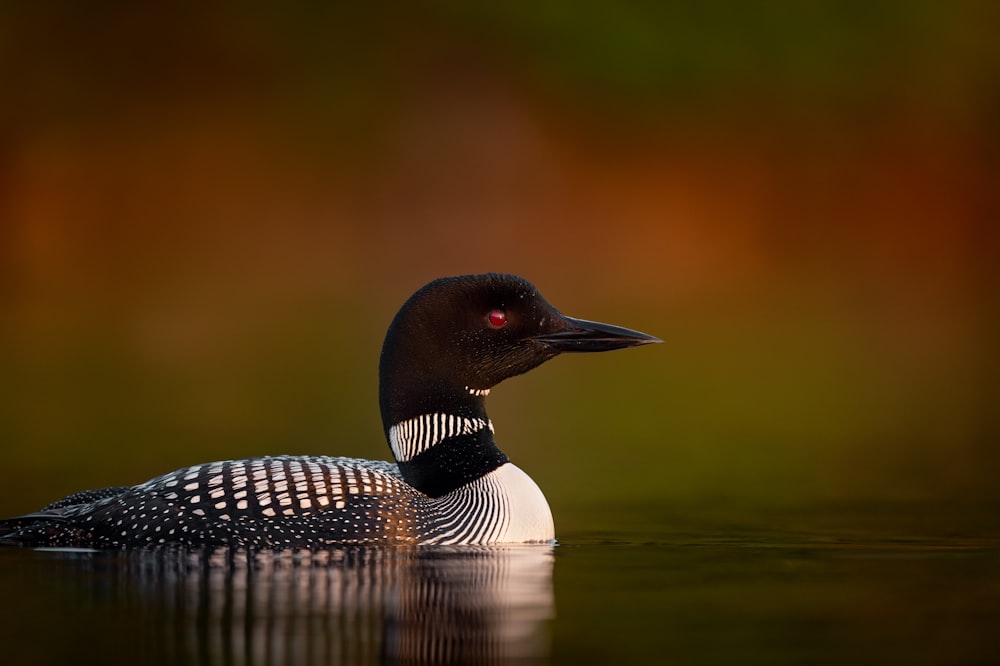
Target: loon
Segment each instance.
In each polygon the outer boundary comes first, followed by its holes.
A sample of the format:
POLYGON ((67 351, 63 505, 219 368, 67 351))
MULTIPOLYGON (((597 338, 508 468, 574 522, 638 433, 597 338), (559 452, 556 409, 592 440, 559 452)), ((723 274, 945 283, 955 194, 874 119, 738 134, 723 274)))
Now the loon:
POLYGON ((479 544, 551 542, 556 538, 550 508, 539 487, 498 448, 484 402, 491 389, 503 380, 526 372, 561 353, 605 351, 661 342, 658 338, 630 329, 564 316, 545 300, 532 284, 516 275, 488 274, 440 278, 426 285, 407 300, 388 327, 379 362, 379 400, 384 432, 396 463, 329 456, 269 456, 207 463, 181 469, 137 485, 86 490, 58 500, 37 512, 0 521, 0 543, 34 547, 132 548, 234 546, 271 549, 390 544, 479 544))

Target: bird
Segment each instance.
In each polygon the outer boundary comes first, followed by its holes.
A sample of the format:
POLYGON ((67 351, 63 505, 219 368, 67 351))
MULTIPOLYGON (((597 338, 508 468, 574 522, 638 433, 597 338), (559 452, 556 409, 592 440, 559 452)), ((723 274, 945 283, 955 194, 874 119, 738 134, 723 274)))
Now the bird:
POLYGON ((564 316, 526 279, 511 274, 490 273, 439 278, 418 289, 402 306, 389 325, 379 360, 379 402, 384 434, 396 462, 327 456, 275 455, 206 463, 183 468, 136 485, 85 490, 59 500, 31 513, 0 521, 0 544, 21 546, 108 549, 143 549, 163 547, 242 547, 262 549, 313 549, 344 545, 448 545, 554 543, 555 533, 551 510, 539 486, 499 448, 484 404, 492 389, 503 380, 527 372, 559 354, 600 352, 662 342, 659 338, 632 329, 564 316))

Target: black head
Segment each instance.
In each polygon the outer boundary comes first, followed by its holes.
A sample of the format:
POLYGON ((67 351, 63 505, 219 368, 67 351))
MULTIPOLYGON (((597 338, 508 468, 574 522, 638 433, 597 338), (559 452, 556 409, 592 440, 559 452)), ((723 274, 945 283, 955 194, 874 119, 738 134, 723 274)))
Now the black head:
POLYGON ((380 401, 385 429, 401 420, 447 408, 451 413, 474 416, 482 409, 482 397, 486 391, 507 378, 524 373, 560 353, 605 351, 658 342, 657 338, 633 330, 566 317, 545 300, 532 284, 516 275, 486 274, 437 279, 416 292, 400 309, 389 328, 382 350, 380 366, 380 401))

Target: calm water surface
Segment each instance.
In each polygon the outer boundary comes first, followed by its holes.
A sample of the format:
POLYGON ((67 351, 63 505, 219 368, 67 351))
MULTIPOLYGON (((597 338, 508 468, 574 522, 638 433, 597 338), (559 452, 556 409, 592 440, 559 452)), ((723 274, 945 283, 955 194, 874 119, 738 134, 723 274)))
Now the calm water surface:
POLYGON ((605 530, 563 534, 559 545, 480 548, 339 549, 320 552, 251 553, 225 550, 204 551, 102 552, 0 548, 0 581, 5 602, 0 611, 0 642, 5 664, 131 663, 210 664, 540 663, 791 663, 1000 664, 1000 543, 993 514, 926 515, 907 509, 774 516, 768 521, 731 521, 723 514, 683 519, 635 506, 605 530))

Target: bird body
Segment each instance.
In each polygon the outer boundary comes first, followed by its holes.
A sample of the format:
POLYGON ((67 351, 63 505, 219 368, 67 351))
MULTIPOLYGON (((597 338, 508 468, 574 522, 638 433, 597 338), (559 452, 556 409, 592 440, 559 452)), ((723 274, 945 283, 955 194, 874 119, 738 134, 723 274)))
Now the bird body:
POLYGON ((111 548, 224 545, 264 548, 313 548, 343 544, 474 544, 544 542, 554 539, 553 517, 540 488, 498 448, 484 402, 491 388, 504 379, 527 371, 561 352, 610 350, 660 341, 637 331, 565 317, 547 303, 530 283, 516 276, 490 274, 438 279, 411 296, 389 326, 380 361, 380 403, 385 435, 397 463, 327 456, 273 456, 214 462, 181 469, 137 485, 91 490, 68 496, 34 513, 0 521, 0 543, 33 546, 111 548))

